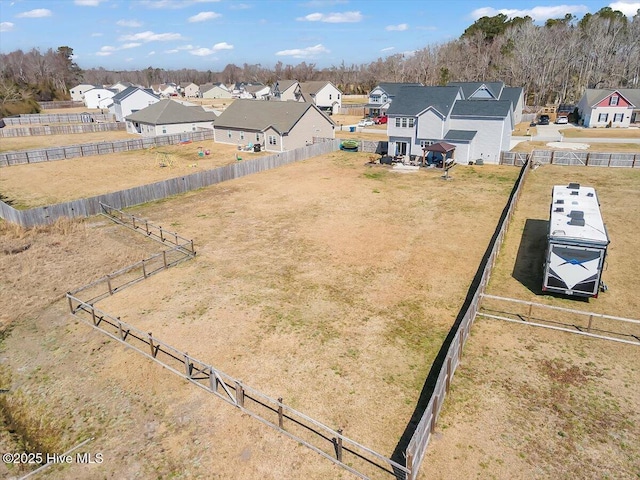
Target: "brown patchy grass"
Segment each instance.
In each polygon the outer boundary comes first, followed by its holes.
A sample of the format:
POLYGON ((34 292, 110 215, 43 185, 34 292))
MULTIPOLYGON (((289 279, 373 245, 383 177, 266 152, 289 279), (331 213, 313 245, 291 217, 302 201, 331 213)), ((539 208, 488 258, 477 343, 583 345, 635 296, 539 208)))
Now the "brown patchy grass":
MULTIPOLYGON (((338 152, 133 209, 135 213, 195 239, 197 259, 124 290, 98 306, 247 382, 332 426, 345 428, 345 434, 389 456, 410 416, 432 360, 456 315, 518 170, 506 166, 462 167, 445 183, 438 172, 425 170, 411 175, 395 174, 385 167, 366 165, 368 154, 338 152)), ((281 436, 142 357, 69 318, 61 293, 143 257, 143 251, 127 248, 128 239, 145 238, 96 218, 81 222, 64 234, 54 231, 34 235, 31 248, 0 261, 0 275, 12 282, 2 294, 8 303, 6 322, 13 328, 1 344, 14 391, 29 393, 34 406, 51 405, 50 416, 67 421, 58 443, 67 448, 89 435, 97 437, 90 449, 106 453, 103 465, 63 467, 47 474, 52 478, 148 477, 221 478, 351 478, 323 458, 281 436), (35 266, 30 275, 21 275, 26 265, 35 266)), ((22 246, 26 233, 6 231, 7 248, 22 246)))
POLYGON ((368 103, 368 96, 366 95, 343 95, 342 98, 342 105, 346 107, 347 106, 351 105, 356 104, 368 103))
POLYGON ((524 136, 529 135, 533 136, 537 135, 537 127, 530 127, 530 122, 521 122, 515 126, 515 128, 511 135, 516 136, 524 136))
MULTIPOLYGON (((634 346, 581 337, 567 333, 508 323, 480 317, 476 320, 439 423, 436 439, 431 445, 422 467, 421 478, 445 479, 462 478, 617 478, 635 478, 640 472, 640 386, 637 381, 640 361, 640 348, 634 346)), ((640 319, 639 277, 636 273, 640 267, 635 240, 640 220, 640 197, 636 194, 640 171, 627 169, 544 166, 530 173, 491 278, 489 294, 640 319), (604 281, 609 285, 609 291, 587 302, 541 295, 540 289, 551 186, 575 182, 597 188, 602 211, 611 239, 604 281)))
POLYGON ((559 131, 567 138, 640 138, 640 128, 565 128, 559 131))
MULTIPOLYGON (((636 143, 613 143, 600 142, 596 143, 590 143, 588 150, 575 150, 579 152, 590 151, 588 152, 635 153, 640 152, 640 144, 636 143)), ((519 143, 509 151, 514 152, 523 152, 530 153, 534 150, 552 150, 571 151, 571 148, 562 148, 548 145, 548 142, 536 141, 525 141, 519 143)), ((568 144, 575 143, 582 143, 577 137, 575 142, 567 141, 568 144)))
POLYGON ((91 156, 48 162, 18 165, 2 168, 0 172, 0 187, 3 195, 17 208, 29 208, 98 195, 206 170, 236 162, 236 155, 240 155, 243 160, 271 154, 267 152, 238 152, 237 146, 217 143, 209 140, 182 145, 173 145, 115 154, 91 156), (211 155, 198 157, 199 148, 210 150, 211 155))
POLYGON ((48 147, 67 146, 88 143, 108 142, 122 140, 138 139, 141 137, 136 134, 131 134, 125 131, 107 131, 103 132, 97 132, 77 134, 59 135, 26 136, 24 137, 4 137, 0 139, 0 151, 15 151, 37 149, 43 149, 48 147))

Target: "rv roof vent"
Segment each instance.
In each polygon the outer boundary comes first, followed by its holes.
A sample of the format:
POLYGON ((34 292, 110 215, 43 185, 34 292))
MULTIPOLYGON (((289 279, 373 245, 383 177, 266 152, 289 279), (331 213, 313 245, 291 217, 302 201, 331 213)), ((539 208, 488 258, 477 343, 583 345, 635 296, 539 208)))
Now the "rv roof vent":
POLYGON ((593 192, 589 192, 587 195, 587 197, 592 197, 594 196, 593 192))
POLYGON ((577 191, 572 191, 571 194, 572 195, 578 196, 579 194, 579 192, 577 191))
POLYGON ((560 207, 559 207, 555 209, 554 212, 558 212, 560 213, 564 212, 564 208, 560 207))
POLYGON ((564 204, 564 199, 558 199, 556 202, 556 204, 564 204))
POLYGON ((583 211, 578 211, 574 210, 569 213, 568 216, 571 219, 569 223, 570 225, 579 226, 585 226, 584 213, 583 211))
POLYGON ((567 233, 563 230, 555 230, 552 232, 552 236, 562 236, 566 234, 567 233))
POLYGON ((580 188, 580 184, 578 183, 569 183, 568 187, 566 188, 571 189, 578 189, 580 188))

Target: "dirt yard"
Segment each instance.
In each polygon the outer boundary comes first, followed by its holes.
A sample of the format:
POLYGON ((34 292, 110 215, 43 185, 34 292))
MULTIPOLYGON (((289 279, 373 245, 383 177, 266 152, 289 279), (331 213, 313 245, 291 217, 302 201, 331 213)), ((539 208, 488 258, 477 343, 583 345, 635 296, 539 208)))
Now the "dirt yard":
MULTIPOLYGON (((437 429, 435 440, 430 446, 421 471, 422 479, 486 478, 517 479, 578 478, 585 479, 631 479, 640 476, 640 347, 622 344, 479 317, 475 323, 437 429)), ((637 274, 640 264, 637 255, 637 232, 640 226, 640 170, 545 166, 530 173, 520 203, 494 271, 488 293, 571 308, 640 319, 640 278, 637 274), (610 288, 596 299, 577 301, 541 294, 543 259, 551 189, 554 184, 576 182, 596 188, 611 241, 604 280, 610 288)))
MULTIPOLYGON (((244 381, 331 426, 344 428, 346 435, 389 456, 409 418, 430 365, 459 308, 518 170, 507 166, 459 167, 447 183, 436 169, 410 174, 394 174, 385 167, 366 165, 369 155, 339 152, 133 209, 134 213, 194 239, 197 258, 123 291, 98 306, 244 381)), ((99 217, 85 221, 25 232, 3 225, 0 276, 9 280, 2 285, 4 337, 2 347, 3 387, 11 390, 0 398, 5 417, 11 416, 14 435, 1 437, 5 451, 18 448, 16 439, 59 453, 90 436, 95 437, 87 451, 105 453, 102 465, 55 467, 47 478, 159 477, 296 479, 301 478, 353 478, 313 452, 281 436, 132 351, 122 347, 69 316, 63 293, 142 258, 159 245, 99 217)))
POLYGON ((107 131, 103 132, 97 132, 77 134, 59 135, 50 135, 15 137, 0 138, 0 152, 39 149, 58 146, 68 146, 86 143, 109 142, 123 140, 139 139, 140 135, 129 133, 125 131, 107 131))

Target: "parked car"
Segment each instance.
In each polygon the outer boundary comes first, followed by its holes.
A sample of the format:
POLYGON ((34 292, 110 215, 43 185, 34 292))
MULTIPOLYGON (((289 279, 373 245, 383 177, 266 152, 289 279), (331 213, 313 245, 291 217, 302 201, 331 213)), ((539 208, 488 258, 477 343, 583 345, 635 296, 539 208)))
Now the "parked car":
POLYGON ((549 125, 549 121, 550 119, 549 115, 540 115, 538 122, 538 125, 549 125))
POLYGON ((358 126, 363 127, 367 126, 371 126, 375 124, 373 120, 369 118, 366 118, 359 121, 358 126))
POLYGON ((558 116, 555 122, 557 124, 568 124, 568 117, 564 116, 558 116))
POLYGON ((382 115, 375 118, 374 119, 375 124, 387 124, 388 120, 388 119, 387 115, 382 115))

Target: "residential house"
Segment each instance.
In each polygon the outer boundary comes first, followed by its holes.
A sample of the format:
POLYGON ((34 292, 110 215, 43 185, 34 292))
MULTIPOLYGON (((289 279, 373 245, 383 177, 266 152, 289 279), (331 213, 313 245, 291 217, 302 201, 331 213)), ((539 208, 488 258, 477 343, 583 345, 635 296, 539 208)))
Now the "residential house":
POLYGON ((199 89, 198 85, 192 82, 180 82, 180 91, 183 97, 192 98, 198 97, 199 89))
POLYGON ((244 87, 244 90, 240 97, 241 98, 249 98, 264 100, 268 98, 270 94, 271 90, 269 86, 263 85, 248 85, 244 87))
POLYGON ((640 89, 587 89, 577 106, 579 115, 584 127, 603 127, 624 128, 628 127, 632 124, 640 123, 640 89))
POLYGON ((329 81, 311 81, 301 83, 300 86, 303 101, 313 103, 321 110, 330 114, 335 113, 339 113, 342 103, 342 92, 329 81))
POLYGON ((163 99, 138 111, 127 116, 126 123, 127 131, 131 133, 139 133, 143 136, 153 136, 197 131, 201 129, 213 129, 213 123, 216 117, 214 113, 206 111, 199 106, 186 106, 170 99, 163 99))
POLYGON ((271 98, 283 101, 302 101, 302 93, 299 82, 295 80, 277 80, 273 85, 271 89, 271 98))
POLYGON ((118 93, 116 90, 107 89, 103 88, 94 88, 85 92, 84 97, 84 102, 86 107, 94 109, 101 108, 108 108, 108 105, 112 103, 110 99, 118 93))
POLYGON ((130 87, 135 86, 130 82, 120 81, 108 87, 110 89, 114 89, 118 91, 119 92, 121 92, 130 87))
POLYGON ((514 123, 516 124, 522 122, 522 115, 524 108, 524 91, 522 87, 508 87, 501 81, 495 82, 449 82, 447 86, 459 86, 462 90, 464 100, 507 100, 511 101, 513 107, 514 123))
POLYGON ((81 84, 72 88, 70 91, 71 98, 73 101, 80 102, 84 101, 84 94, 89 90, 97 87, 90 84, 81 84))
POLYGON ((210 83, 199 86, 200 98, 217 99, 228 99, 232 98, 231 92, 222 84, 215 84, 210 83))
POLYGON ((117 121, 124 121, 125 118, 133 113, 159 101, 159 97, 150 90, 132 86, 113 96, 112 99, 113 103, 109 107, 110 113, 114 115, 117 121))
POLYGON ((501 151, 509 151, 511 136, 514 126, 513 106, 511 100, 466 100, 461 85, 450 86, 407 86, 400 88, 387 111, 388 118, 387 131, 389 138, 389 153, 394 155, 422 157, 425 153, 425 148, 435 143, 443 141, 456 147, 455 156, 456 161, 464 163, 481 160, 485 163, 499 163, 501 151))
POLYGON ((303 147, 312 143, 314 137, 334 138, 334 123, 317 107, 313 103, 293 102, 268 102, 244 99, 238 99, 229 105, 214 122, 214 137, 216 142, 241 145, 256 144, 261 144, 265 150, 278 152, 303 147))
POLYGON ((369 94, 368 103, 366 106, 369 116, 377 116, 384 115, 390 106, 393 99, 401 87, 408 86, 423 86, 419 83, 397 83, 386 82, 378 84, 369 94))

